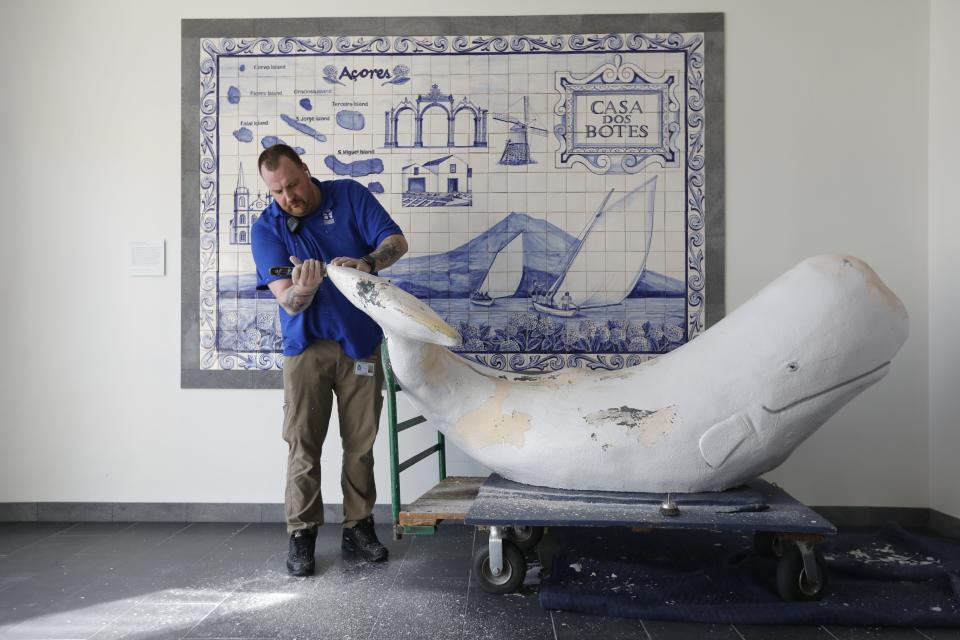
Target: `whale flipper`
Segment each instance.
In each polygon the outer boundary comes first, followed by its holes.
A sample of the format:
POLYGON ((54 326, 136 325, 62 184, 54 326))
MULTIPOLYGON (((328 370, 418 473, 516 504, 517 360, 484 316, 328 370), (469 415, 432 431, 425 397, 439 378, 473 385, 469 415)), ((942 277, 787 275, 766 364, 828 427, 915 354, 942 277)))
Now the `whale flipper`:
POLYGON ((716 468, 722 465, 739 447, 752 438, 756 439, 756 433, 747 414, 738 413, 710 427, 701 437, 699 441, 699 447, 701 455, 707 464, 712 468, 716 468))

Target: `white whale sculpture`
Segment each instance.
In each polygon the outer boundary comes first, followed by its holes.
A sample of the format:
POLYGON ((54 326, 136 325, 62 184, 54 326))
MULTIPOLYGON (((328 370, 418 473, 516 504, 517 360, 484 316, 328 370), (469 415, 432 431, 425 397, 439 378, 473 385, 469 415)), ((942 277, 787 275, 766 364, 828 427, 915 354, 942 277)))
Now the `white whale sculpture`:
POLYGON ((680 348, 641 365, 616 372, 568 371, 557 374, 519 377, 481 371, 445 347, 460 345, 460 335, 423 302, 383 279, 350 268, 328 267, 328 276, 346 297, 380 324, 387 337, 393 370, 404 392, 429 421, 472 458, 508 479, 527 484, 569 489, 645 492, 692 492, 725 490, 781 465, 792 451, 856 394, 884 377, 908 333, 908 315, 902 303, 865 262, 850 256, 821 256, 808 259, 783 275, 709 330, 680 348))

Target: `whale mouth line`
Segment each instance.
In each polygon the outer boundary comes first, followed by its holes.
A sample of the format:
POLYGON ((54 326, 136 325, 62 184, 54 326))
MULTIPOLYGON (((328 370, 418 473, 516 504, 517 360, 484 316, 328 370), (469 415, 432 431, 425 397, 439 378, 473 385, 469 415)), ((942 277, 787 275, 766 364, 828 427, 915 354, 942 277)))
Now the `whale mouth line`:
POLYGON ((808 396, 799 399, 789 404, 777 409, 773 409, 769 408, 765 405, 761 405, 764 410, 771 414, 776 414, 790 409, 796 406, 836 390, 854 383, 879 371, 889 366, 892 361, 888 361, 872 369, 826 389, 808 396))

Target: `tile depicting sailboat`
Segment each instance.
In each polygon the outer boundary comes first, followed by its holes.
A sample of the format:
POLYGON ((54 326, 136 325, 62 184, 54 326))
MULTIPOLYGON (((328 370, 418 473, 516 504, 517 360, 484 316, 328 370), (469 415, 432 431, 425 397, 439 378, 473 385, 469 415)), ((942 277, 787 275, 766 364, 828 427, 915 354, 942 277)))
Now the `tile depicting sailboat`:
POLYGON ((201 366, 206 369, 278 369, 283 363, 277 306, 269 292, 257 292, 249 231, 270 198, 256 171, 258 153, 278 140, 293 146, 318 180, 353 178, 368 188, 404 230, 411 252, 380 274, 426 302, 464 337, 460 355, 478 364, 504 371, 535 373, 571 367, 618 370, 675 349, 703 331, 706 295, 705 74, 708 67, 701 33, 481 36, 204 39, 201 66, 204 93, 201 156, 201 366))

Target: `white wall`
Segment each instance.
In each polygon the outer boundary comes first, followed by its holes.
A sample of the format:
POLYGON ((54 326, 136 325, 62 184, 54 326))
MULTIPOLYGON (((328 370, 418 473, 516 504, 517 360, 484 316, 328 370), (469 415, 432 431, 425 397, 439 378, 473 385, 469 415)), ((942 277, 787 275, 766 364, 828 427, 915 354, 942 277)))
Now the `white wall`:
POLYGON ((957 120, 957 106, 960 102, 960 70, 955 38, 960 26, 960 4, 952 0, 934 0, 931 6, 930 85, 930 144, 929 155, 930 177, 929 242, 930 323, 930 481, 931 507, 956 516, 960 515, 960 375, 960 339, 957 332, 957 320, 960 316, 957 258, 960 234, 960 208, 957 197, 957 186, 960 175, 960 124, 957 120))
MULTIPOLYGON (((5 148, 0 164, 0 185, 8 213, 0 239, 0 260, 11 292, 0 325, 6 344, 0 446, 0 501, 171 501, 280 502, 286 449, 280 438, 280 391, 187 391, 179 389, 180 217, 180 19, 317 15, 397 15, 402 5, 382 0, 358 4, 237 0, 200 3, 176 0, 160 3, 36 1, 19 0, 0 8, 9 92, 1 102, 5 148), (168 276, 159 279, 129 278, 124 272, 128 240, 166 238, 168 276)), ((912 334, 888 377, 833 418, 772 477, 804 501, 826 505, 928 506, 928 488, 942 484, 928 472, 928 371, 927 206, 929 9, 927 3, 864 0, 793 2, 758 0, 600 0, 589 5, 590 12, 722 11, 726 13, 726 116, 727 298, 729 311, 802 258, 822 252, 848 252, 867 260, 903 299, 912 316, 912 334)), ((479 7, 490 14, 583 12, 584 4, 570 0, 525 4, 496 0, 479 7)), ((336 437, 324 456, 326 500, 340 502, 336 437)), ((421 0, 402 4, 407 14, 442 15, 478 7, 421 0)), ((381 502, 389 501, 385 432, 376 447, 381 502)), ((429 469, 407 472, 406 501, 433 484, 429 469)), ((453 456, 450 472, 475 472, 460 456, 453 456)), ((930 269, 947 279, 946 257, 930 269)), ((934 58, 945 65, 946 41, 934 58)), ((960 516, 956 502, 937 502, 960 516)))

